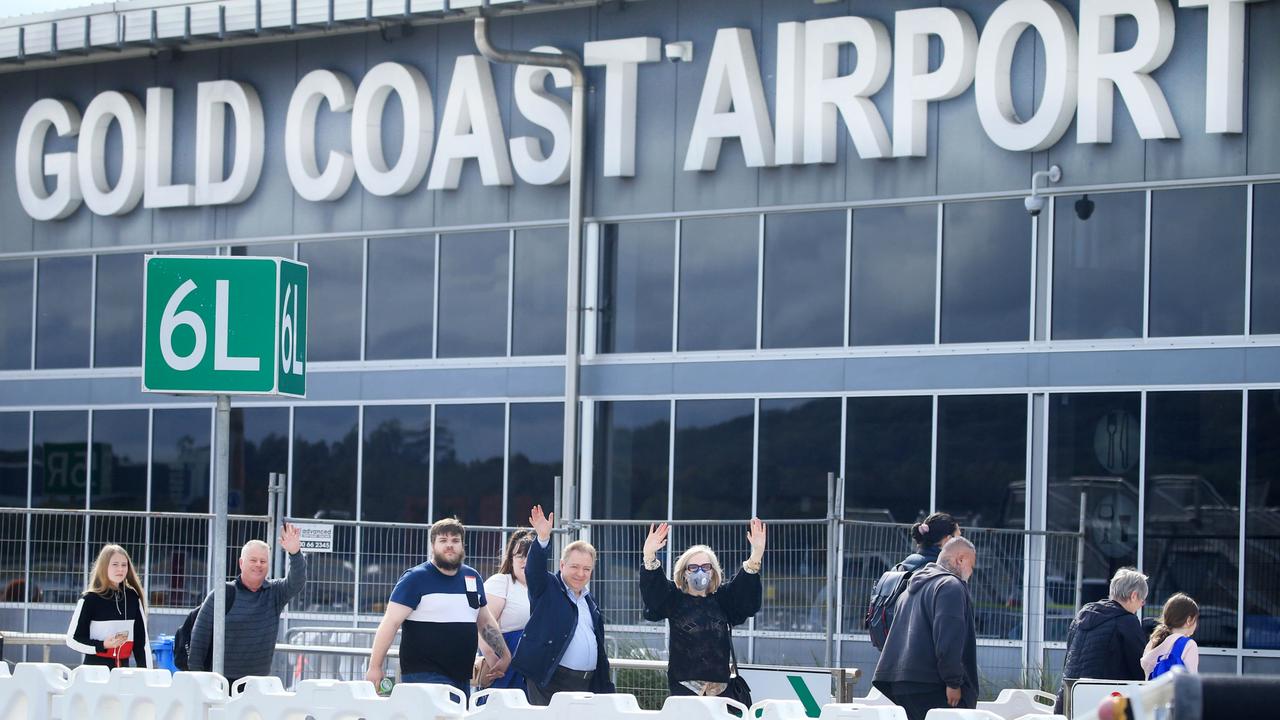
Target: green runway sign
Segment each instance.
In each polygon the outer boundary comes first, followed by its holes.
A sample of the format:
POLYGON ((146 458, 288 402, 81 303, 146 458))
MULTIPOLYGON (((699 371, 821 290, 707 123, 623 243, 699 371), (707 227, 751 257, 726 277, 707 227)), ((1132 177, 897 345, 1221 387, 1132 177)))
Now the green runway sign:
POLYGON ((304 264, 278 258, 228 257, 148 256, 145 260, 144 281, 143 392, 190 394, 273 394, 305 397, 307 294, 308 267, 304 264))

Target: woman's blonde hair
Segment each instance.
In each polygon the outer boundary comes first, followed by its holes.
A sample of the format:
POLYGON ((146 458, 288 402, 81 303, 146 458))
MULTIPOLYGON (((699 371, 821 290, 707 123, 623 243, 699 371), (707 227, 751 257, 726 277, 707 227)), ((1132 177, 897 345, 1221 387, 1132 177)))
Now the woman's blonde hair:
POLYGON ((699 553, 705 553, 713 567, 711 581, 707 591, 708 595, 716 592, 723 580, 723 571, 719 560, 715 553, 708 545, 692 545, 678 558, 673 571, 673 580, 679 590, 688 593, 688 586, 686 570, 693 556, 699 553))
POLYGON ((131 559, 127 552, 122 546, 115 544, 107 544, 101 550, 93 566, 88 591, 107 598, 115 589, 108 577, 108 571, 111 560, 116 554, 123 555, 128 564, 128 569, 123 584, 127 587, 132 588, 138 596, 140 604, 145 610, 145 599, 142 586, 131 559))
POLYGON ((1197 619, 1199 614, 1198 604, 1189 596, 1183 593, 1175 593, 1164 604, 1159 622, 1152 634, 1147 648, 1152 649, 1164 642, 1174 630, 1185 628, 1190 622, 1197 619))

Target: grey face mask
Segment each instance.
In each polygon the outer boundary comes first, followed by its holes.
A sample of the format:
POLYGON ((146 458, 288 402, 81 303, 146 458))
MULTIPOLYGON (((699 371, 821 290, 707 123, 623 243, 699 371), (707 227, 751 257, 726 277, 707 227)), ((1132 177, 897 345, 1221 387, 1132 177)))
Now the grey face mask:
POLYGON ((703 570, 695 570, 689 577, 689 584, 692 589, 697 592, 703 592, 707 590, 711 583, 711 577, 710 573, 703 570))

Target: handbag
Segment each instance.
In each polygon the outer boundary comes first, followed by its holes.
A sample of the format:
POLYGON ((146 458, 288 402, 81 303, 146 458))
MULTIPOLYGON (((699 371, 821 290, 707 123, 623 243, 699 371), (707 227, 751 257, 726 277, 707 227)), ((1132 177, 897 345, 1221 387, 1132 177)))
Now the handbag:
POLYGON ((749 708, 753 705, 750 686, 739 672, 732 637, 732 626, 726 623, 729 634, 730 656, 730 677, 726 687, 721 696, 738 702, 749 708))

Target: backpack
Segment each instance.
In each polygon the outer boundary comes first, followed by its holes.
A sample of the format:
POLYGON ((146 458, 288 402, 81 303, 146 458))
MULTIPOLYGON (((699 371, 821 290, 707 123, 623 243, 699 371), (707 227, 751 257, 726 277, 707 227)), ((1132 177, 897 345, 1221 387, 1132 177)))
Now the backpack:
POLYGON ((1185 636, 1181 636, 1174 643, 1168 655, 1158 660, 1152 671, 1147 679, 1152 680, 1170 671, 1177 666, 1185 666, 1182 657, 1183 652, 1190 639, 1185 636))
MULTIPOLYGON (((175 633, 173 643, 173 662, 179 671, 190 671, 190 646, 195 623, 202 604, 190 611, 179 628, 175 633)), ((225 587, 225 609, 228 614, 234 604, 235 594, 235 582, 226 582, 225 587)), ((212 642, 206 654, 204 667, 211 668, 212 664, 212 642)))
POLYGON ((896 604, 900 596, 906 589, 911 576, 924 562, 916 563, 904 561, 885 572, 875 584, 864 618, 864 627, 868 632, 873 646, 878 650, 883 650, 893 619, 896 604))

